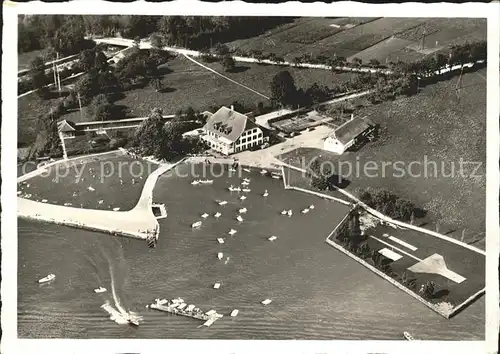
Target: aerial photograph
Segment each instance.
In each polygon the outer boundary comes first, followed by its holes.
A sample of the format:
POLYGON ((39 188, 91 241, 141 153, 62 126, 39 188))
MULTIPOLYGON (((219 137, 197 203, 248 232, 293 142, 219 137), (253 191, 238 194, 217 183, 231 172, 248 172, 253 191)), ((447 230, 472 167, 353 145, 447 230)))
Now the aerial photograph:
POLYGON ((479 18, 149 16, 141 15, 18 15, 18 100, 17 213, 18 217, 17 328, 18 338, 114 339, 119 338, 166 339, 457 340, 485 340, 486 119, 487 19, 479 18))

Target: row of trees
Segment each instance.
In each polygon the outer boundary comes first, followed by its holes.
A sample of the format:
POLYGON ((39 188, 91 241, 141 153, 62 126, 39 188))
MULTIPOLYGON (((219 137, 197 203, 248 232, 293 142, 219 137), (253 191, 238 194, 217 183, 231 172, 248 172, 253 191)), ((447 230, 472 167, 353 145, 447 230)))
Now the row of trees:
POLYGON ((166 123, 162 118, 163 113, 160 109, 156 108, 151 111, 150 116, 138 127, 134 134, 132 145, 136 148, 138 153, 142 155, 153 155, 157 158, 171 160, 190 153, 197 153, 204 149, 203 145, 198 139, 186 138, 182 137, 182 132, 185 131, 184 124, 192 118, 200 118, 198 113, 191 109, 184 111, 178 112, 174 119, 166 123))
POLYGON ((83 50, 91 47, 94 45, 93 41, 85 39, 86 31, 85 24, 82 16, 76 15, 25 15, 20 18, 18 26, 18 51, 22 53, 43 48, 53 48, 53 51, 48 51, 48 59, 55 57, 55 53, 65 56, 78 53, 83 50))

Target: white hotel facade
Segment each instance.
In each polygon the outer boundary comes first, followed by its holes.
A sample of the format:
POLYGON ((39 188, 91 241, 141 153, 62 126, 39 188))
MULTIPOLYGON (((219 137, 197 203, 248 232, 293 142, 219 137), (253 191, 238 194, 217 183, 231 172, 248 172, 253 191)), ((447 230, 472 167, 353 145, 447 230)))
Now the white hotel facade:
POLYGON ((203 129, 204 133, 201 137, 212 149, 226 156, 231 154, 236 153, 252 148, 261 146, 265 140, 263 130, 245 115, 223 106, 209 118, 203 129))

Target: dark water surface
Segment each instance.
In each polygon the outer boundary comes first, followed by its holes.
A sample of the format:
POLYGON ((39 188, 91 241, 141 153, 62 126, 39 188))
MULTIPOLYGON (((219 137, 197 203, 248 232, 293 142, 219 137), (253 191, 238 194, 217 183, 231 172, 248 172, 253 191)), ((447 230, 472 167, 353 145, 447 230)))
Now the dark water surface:
MULTIPOLYGON (((447 320, 325 243, 325 238, 348 210, 345 206, 298 192, 284 191, 280 180, 260 176, 258 172, 244 175, 251 179, 247 201, 239 201, 237 193, 230 193, 226 188, 231 184, 238 184, 241 180, 235 177, 214 178, 214 185, 190 186, 191 178, 160 176, 154 191, 154 201, 166 204, 168 217, 160 221, 161 233, 158 248, 149 250, 144 242, 53 225, 19 220, 18 336, 27 338, 182 338, 253 339, 401 339, 405 330, 422 339, 463 340, 484 340, 484 297, 454 318, 447 320), (146 309, 145 305, 160 297, 179 297, 207 311, 212 308, 226 315, 209 328, 197 328, 201 321, 146 309), (113 273, 117 292, 124 306, 142 315, 144 319, 139 328, 116 324, 100 306, 107 300, 111 300, 111 273, 113 273), (35 281, 51 272, 58 276, 53 283, 41 286, 35 281), (205 212, 210 215, 196 231, 190 227, 205 212), (249 210, 240 225, 235 219, 238 209, 244 207, 249 210), (101 285, 109 289, 109 293, 97 294, 92 290, 101 285), (299 211, 311 204, 315 205, 314 211, 304 215, 299 211), (279 215, 284 208, 294 210, 292 218, 279 215), (267 307, 259 303, 267 297, 274 301, 267 307), (228 315, 234 309, 239 309, 239 315, 233 318, 228 315), (229 201, 226 206, 218 206, 216 199, 229 201), (217 280, 222 284, 218 291, 211 288, 217 280), (227 233, 231 227, 239 232, 231 237, 227 233), (274 243, 267 240, 271 234, 279 237, 274 243), (225 237, 226 243, 218 245, 217 237, 225 237), (217 260, 217 252, 224 252, 224 260, 217 260), (218 221, 212 215, 218 211, 223 214, 218 221), (261 195, 266 188, 270 193, 266 199, 261 195)), ((184 165, 177 171, 184 171, 188 166, 184 165)))

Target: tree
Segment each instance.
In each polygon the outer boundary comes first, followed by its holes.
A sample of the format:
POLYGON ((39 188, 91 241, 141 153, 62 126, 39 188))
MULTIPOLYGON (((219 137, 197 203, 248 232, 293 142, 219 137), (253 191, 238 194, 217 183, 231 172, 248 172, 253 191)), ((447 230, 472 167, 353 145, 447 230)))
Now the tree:
POLYGON ((360 58, 356 57, 352 59, 352 64, 355 66, 361 66, 362 64, 362 60, 360 58))
POLYGON ((302 57, 298 56, 294 57, 292 61, 295 67, 300 67, 302 63, 302 57))
POLYGON ((140 46, 141 40, 139 36, 135 36, 133 40, 133 45, 134 47, 139 48, 140 46))
POLYGON ((106 95, 102 94, 99 94, 92 100, 91 111, 96 121, 103 121, 111 119, 113 109, 113 105, 109 101, 106 95))
POLYGON ((288 105, 293 104, 293 101, 297 93, 297 89, 294 80, 292 76, 289 72, 285 70, 280 72, 274 76, 272 80, 270 85, 271 93, 271 98, 276 101, 284 105, 288 105))
POLYGON ((97 78, 94 74, 89 72, 80 77, 80 78, 75 85, 75 91, 80 95, 80 99, 83 105, 87 104, 97 93, 97 78))
POLYGON ((226 45, 219 43, 217 43, 214 48, 214 53, 219 56, 222 57, 228 56, 230 53, 229 49, 226 45))
POLYGON ((424 298, 428 299, 432 297, 435 291, 435 286, 434 282, 430 281, 429 281, 424 284, 422 284, 419 290, 419 292, 424 298))
POLYGON ((37 90, 40 97, 45 97, 48 90, 46 87, 49 81, 45 73, 45 63, 41 57, 36 57, 31 63, 31 68, 30 75, 32 83, 34 89, 37 90))
POLYGON ((142 154, 147 155, 162 156, 166 143, 166 138, 163 129, 164 123, 162 117, 162 111, 156 108, 151 111, 150 116, 140 124, 136 130, 134 137, 134 143, 140 150, 142 154))
POLYGON ((313 85, 306 90, 305 94, 308 99, 314 104, 325 101, 329 96, 329 91, 328 87, 324 86, 320 86, 316 83, 313 84, 313 85))
POLYGON ((69 21, 65 22, 61 27, 57 29, 51 41, 52 47, 59 53, 66 56, 80 52, 85 49, 86 49, 89 44, 95 47, 95 43, 89 43, 85 39, 85 29, 81 17, 75 16, 74 21, 69 21))
POLYGON ((235 62, 232 56, 229 55, 225 55, 222 61, 222 64, 226 72, 230 72, 230 71, 234 70, 235 66, 235 62))
POLYGON ((376 68, 380 66, 380 61, 376 59, 370 59, 370 61, 369 62, 372 67, 376 68))
POLYGON ((91 69, 95 66, 95 58, 96 54, 94 49, 86 49, 81 52, 79 56, 79 64, 83 71, 87 71, 91 69))

